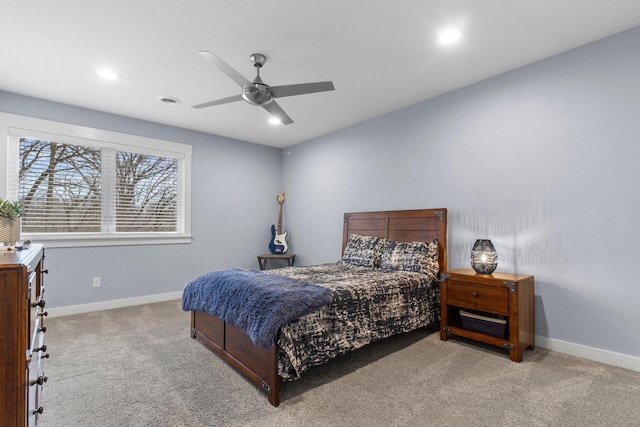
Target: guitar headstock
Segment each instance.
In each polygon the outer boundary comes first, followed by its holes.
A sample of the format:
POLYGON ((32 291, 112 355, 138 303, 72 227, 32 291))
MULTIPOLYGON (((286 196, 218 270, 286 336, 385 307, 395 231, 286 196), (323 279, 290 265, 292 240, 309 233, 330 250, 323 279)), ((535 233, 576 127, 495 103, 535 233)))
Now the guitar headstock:
POLYGON ((278 193, 277 200, 280 204, 284 202, 284 194, 285 194, 283 190, 280 190, 278 193))

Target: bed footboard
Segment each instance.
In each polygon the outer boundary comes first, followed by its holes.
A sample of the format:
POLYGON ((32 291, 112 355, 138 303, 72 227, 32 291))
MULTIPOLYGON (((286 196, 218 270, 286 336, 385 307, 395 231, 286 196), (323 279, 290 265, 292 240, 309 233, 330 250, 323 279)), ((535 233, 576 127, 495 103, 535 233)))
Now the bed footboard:
POLYGON ((277 369, 277 347, 276 343, 270 350, 255 345, 243 330, 232 324, 226 323, 219 318, 200 311, 191 311, 191 336, 199 340, 208 348, 236 369, 266 393, 269 401, 274 406, 278 406, 280 402, 280 380, 277 369))

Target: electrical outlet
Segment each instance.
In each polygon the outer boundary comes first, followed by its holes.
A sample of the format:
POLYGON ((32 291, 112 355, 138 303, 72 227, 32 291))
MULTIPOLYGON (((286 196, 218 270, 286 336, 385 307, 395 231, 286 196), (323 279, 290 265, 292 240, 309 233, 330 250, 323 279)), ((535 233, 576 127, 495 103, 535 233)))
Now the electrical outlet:
POLYGON ((101 278, 99 277, 94 277, 93 280, 93 287, 95 288, 99 288, 101 285, 101 278))

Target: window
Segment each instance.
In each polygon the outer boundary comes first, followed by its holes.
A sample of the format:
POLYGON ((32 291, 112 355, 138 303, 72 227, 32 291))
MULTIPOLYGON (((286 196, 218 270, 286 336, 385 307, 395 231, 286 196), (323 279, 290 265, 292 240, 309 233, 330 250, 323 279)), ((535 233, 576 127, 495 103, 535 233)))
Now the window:
POLYGON ((0 122, 5 119, 7 134, 7 155, 6 198, 20 200, 23 205, 22 238, 46 242, 50 246, 68 246, 157 243, 184 243, 190 241, 189 208, 191 147, 187 145, 12 115, 0 114, 0 122), (32 131, 9 124, 26 121, 42 130, 32 131), (91 139, 78 135, 94 134, 91 139))

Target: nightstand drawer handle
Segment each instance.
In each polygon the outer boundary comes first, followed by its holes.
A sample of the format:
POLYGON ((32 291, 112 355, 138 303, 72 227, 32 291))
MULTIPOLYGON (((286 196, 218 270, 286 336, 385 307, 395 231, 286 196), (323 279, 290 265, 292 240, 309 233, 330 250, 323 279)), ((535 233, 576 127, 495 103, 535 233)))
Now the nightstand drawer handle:
POLYGON ((477 298, 479 294, 477 292, 473 292, 471 293, 472 297, 477 298))
POLYGON ((33 415, 38 414, 42 414, 43 412, 43 408, 41 405, 39 408, 32 411, 32 413, 33 415))

